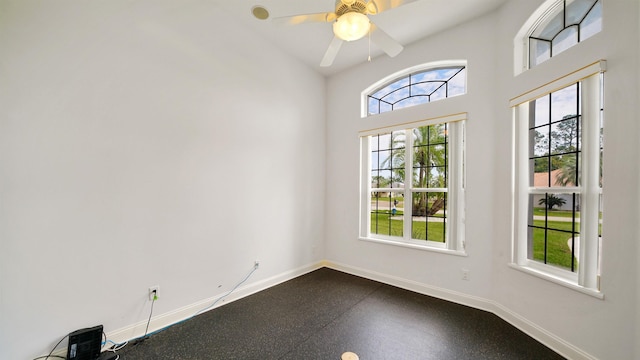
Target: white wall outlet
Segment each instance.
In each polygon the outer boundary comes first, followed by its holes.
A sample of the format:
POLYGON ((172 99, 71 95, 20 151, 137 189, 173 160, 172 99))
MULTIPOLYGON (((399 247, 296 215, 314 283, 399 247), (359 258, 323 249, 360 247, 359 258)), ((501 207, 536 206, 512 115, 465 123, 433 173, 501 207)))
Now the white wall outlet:
POLYGON ((462 280, 464 280, 468 281, 470 278, 470 273, 468 269, 462 269, 462 280))
POLYGON ((156 286, 152 286, 147 290, 149 290, 148 294, 149 296, 149 300, 152 301, 154 300, 154 294, 158 300, 159 298, 159 285, 154 285, 156 286))

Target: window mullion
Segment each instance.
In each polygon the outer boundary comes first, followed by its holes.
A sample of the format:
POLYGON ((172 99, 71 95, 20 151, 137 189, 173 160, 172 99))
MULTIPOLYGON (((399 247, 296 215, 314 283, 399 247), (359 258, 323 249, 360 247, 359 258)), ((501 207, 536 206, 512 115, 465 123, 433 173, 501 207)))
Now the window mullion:
POLYGON ((582 195, 581 212, 580 260, 579 273, 579 284, 589 288, 597 288, 597 275, 599 220, 599 196, 600 192, 599 185, 600 168, 599 151, 599 131, 600 100, 599 74, 586 78, 582 83, 582 159, 581 163, 582 169, 582 175, 581 180, 584 191, 582 195))
POLYGON ((515 198, 515 202, 513 211, 514 223, 514 247, 512 255, 515 263, 519 265, 526 265, 528 260, 529 229, 527 225, 527 221, 530 209, 528 205, 529 197, 528 187, 530 175, 529 170, 528 151, 529 137, 528 124, 530 103, 523 103, 513 109, 514 114, 514 131, 517 138, 514 150, 514 169, 516 169, 513 186, 515 198))
POLYGON ((414 145, 412 129, 407 129, 405 132, 405 159, 404 198, 403 230, 404 240, 410 240, 412 237, 412 220, 413 200, 412 196, 413 182, 413 143, 414 145))
POLYGON ((449 224, 446 242, 448 248, 452 250, 463 248, 464 236, 464 222, 461 218, 461 209, 464 209, 463 201, 464 197, 462 186, 463 166, 463 151, 462 147, 463 141, 463 133, 462 129, 463 123, 449 123, 449 144, 451 151, 449 151, 447 161, 449 174, 447 187, 447 191, 449 204, 447 214, 447 220, 449 224))
POLYGON ((367 179, 364 183, 361 181, 360 197, 361 201, 360 206, 362 210, 360 218, 360 234, 364 234, 366 237, 370 236, 371 222, 371 195, 372 191, 371 176, 371 136, 364 137, 361 137, 360 143, 361 147, 361 179, 367 179))

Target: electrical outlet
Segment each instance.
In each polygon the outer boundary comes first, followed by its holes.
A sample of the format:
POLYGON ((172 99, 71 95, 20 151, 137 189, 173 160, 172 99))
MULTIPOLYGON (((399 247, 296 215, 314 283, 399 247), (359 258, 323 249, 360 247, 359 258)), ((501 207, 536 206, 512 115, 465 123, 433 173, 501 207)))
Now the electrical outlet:
POLYGON ((258 269, 260 265, 260 261, 259 260, 255 260, 254 263, 255 270, 256 269, 258 269))
POLYGON ((469 270, 467 269, 462 269, 462 280, 464 280, 468 281, 469 279, 469 270))
POLYGON ((158 300, 159 298, 159 285, 154 285, 156 286, 152 286, 147 290, 149 290, 148 294, 149 296, 149 300, 152 301, 154 300, 154 295, 158 300))

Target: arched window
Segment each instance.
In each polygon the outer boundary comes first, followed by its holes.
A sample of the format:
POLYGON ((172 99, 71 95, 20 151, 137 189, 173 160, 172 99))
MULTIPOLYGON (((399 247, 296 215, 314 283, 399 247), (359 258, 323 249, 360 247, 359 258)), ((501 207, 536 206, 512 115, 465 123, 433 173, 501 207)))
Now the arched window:
POLYGON ((466 93, 466 68, 463 64, 458 66, 454 66, 435 68, 430 68, 406 75, 385 84, 367 95, 367 115, 373 115, 442 99, 466 93))
POLYGON ((467 115, 462 108, 452 114, 431 112, 427 103, 466 93, 466 61, 451 61, 426 64, 405 70, 382 79, 363 92, 363 108, 368 116, 424 104, 420 111, 389 114, 385 118, 385 127, 378 127, 367 121, 360 130, 361 148, 361 204, 360 239, 456 254, 464 254, 463 196, 464 125, 467 115))
POLYGON ((547 13, 536 20, 527 37, 528 41, 528 68, 532 68, 558 54, 601 31, 602 27, 602 7, 601 0, 557 0, 548 7, 547 13))
MULTIPOLYGON (((537 68, 535 79, 527 81, 521 77, 515 77, 515 85, 526 84, 528 88, 517 86, 523 92, 512 97, 510 102, 513 109, 514 125, 514 202, 513 267, 554 282, 597 297, 603 296, 599 289, 599 281, 602 234, 602 156, 604 149, 604 107, 602 95, 606 63, 594 54, 592 59, 587 58, 590 47, 580 41, 601 31, 601 0, 564 0, 546 2, 523 27, 532 29, 526 38, 529 43, 529 66, 533 67, 546 60, 549 64, 576 64, 574 69, 559 77, 551 66, 537 68), (564 54, 563 59, 553 57, 573 46, 583 46, 583 51, 564 54)), ((517 70, 518 50, 516 46, 515 66, 517 70)), ((522 38, 523 30, 515 39, 522 38)))

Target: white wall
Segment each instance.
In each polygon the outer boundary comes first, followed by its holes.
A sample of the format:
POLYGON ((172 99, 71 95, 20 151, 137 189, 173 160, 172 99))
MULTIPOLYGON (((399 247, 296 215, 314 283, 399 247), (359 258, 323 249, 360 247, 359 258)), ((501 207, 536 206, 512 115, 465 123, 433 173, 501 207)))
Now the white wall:
MULTIPOLYGON (((602 301, 503 267, 505 258, 498 258, 495 264, 495 300, 499 303, 594 357, 602 359, 627 359, 638 358, 633 345, 636 341, 637 324, 633 316, 638 310, 636 288, 638 284, 637 257, 638 219, 640 215, 638 204, 638 149, 637 139, 640 132, 638 125, 637 84, 638 34, 624 24, 637 23, 637 1, 603 1, 603 31, 579 46, 559 55, 554 63, 539 65, 541 71, 565 71, 571 67, 582 66, 599 59, 606 59, 608 68, 605 77, 605 143, 603 192, 604 198, 602 268, 601 289, 606 297, 602 301)), ((501 42, 512 41, 513 35, 538 5, 520 1, 513 1, 503 8, 501 42)), ((516 95, 518 79, 508 76, 505 70, 503 96, 512 97, 516 95)), ((505 241, 510 230, 505 224, 495 241, 505 241)), ((501 60, 510 55, 511 47, 503 47, 501 60)), ((510 66, 510 61, 503 61, 499 66, 504 69, 510 66)), ((503 191, 501 198, 508 198, 509 192, 503 191)), ((501 247, 508 250, 507 239, 501 247)), ((506 188, 508 183, 497 184, 506 188)), ((503 116, 508 116, 508 111, 503 111, 503 116)), ((506 173, 506 167, 499 173, 506 173)))
MULTIPOLYGON (((259 36, 233 24, 213 2, 164 0, 128 2, 32 1, 0 1, 0 281, 0 359, 28 359, 46 353, 66 332, 101 323, 108 333, 145 321, 148 315, 147 286, 161 285, 161 300, 156 303, 154 314, 167 314, 227 291, 247 273, 257 256, 262 265, 248 283, 257 284, 325 258, 348 269, 374 275, 493 310, 549 341, 551 345, 599 359, 631 359, 640 357, 638 302, 640 298, 639 194, 638 61, 639 36, 636 30, 640 11, 635 0, 605 1, 605 30, 583 48, 607 58, 605 174, 605 217, 604 248, 602 288, 606 299, 599 300, 508 268, 510 252, 511 119, 507 101, 517 87, 512 74, 512 46, 514 33, 542 1, 511 0, 499 11, 414 44, 393 60, 384 56, 330 78, 326 90, 323 78, 259 40, 259 36), (384 76, 417 64, 446 59, 468 59, 468 95, 458 101, 470 115, 467 125, 467 258, 358 241, 358 127, 371 119, 360 119, 359 93, 384 76), (471 270, 471 281, 461 281, 460 268, 471 270)), ((585 50, 577 50, 564 56, 580 58, 585 50)))
MULTIPOLYGON (((328 259, 348 270, 491 310, 568 356, 573 358, 634 359, 640 357, 637 345, 638 331, 638 245, 639 231, 638 184, 640 150, 638 146, 638 33, 634 25, 638 20, 638 2, 630 0, 604 2, 604 31, 578 47, 559 55, 570 70, 602 58, 608 61, 605 95, 606 119, 605 131, 604 230, 602 289, 606 297, 601 300, 521 272, 507 266, 511 259, 511 173, 512 121, 508 100, 518 94, 518 81, 513 76, 513 38, 529 16, 543 1, 511 0, 496 12, 409 46, 395 60, 383 57, 330 78, 328 82, 328 104, 326 248, 328 259), (468 257, 459 257, 358 240, 358 171, 359 165, 358 130, 365 121, 378 126, 376 118, 360 119, 359 93, 379 79, 402 69, 426 62, 458 58, 468 59, 468 90, 464 106, 469 115, 467 126, 467 187, 466 228, 468 257), (461 267, 471 270, 471 281, 461 280, 461 267)), ((425 107, 425 119, 430 116, 425 107)))
MULTIPOLYGON (((491 189, 487 189, 486 185, 492 174, 488 171, 498 159, 494 157, 490 144, 495 143, 494 134, 486 124, 486 119, 494 119, 493 109, 490 105, 491 94, 496 92, 493 81, 495 44, 489 37, 472 38, 468 36, 470 30, 487 33, 495 32, 495 25, 489 21, 477 21, 409 47, 395 58, 379 57, 368 63, 330 78, 328 83, 327 198, 327 239, 326 250, 328 260, 354 267, 397 276, 418 282, 488 298, 491 289, 485 285, 490 283, 491 263, 485 260, 492 255, 492 219, 467 216, 468 258, 367 242, 358 240, 359 151, 358 130, 373 129, 382 125, 377 118, 360 119, 360 92, 380 79, 405 68, 428 62, 451 59, 468 59, 468 95, 451 99, 460 105, 456 112, 468 111, 467 132, 478 136, 467 136, 468 146, 472 150, 467 152, 469 180, 467 184, 467 207, 470 213, 485 213, 484 209, 493 201, 491 189), (470 270, 471 277, 476 281, 461 281, 461 271, 463 267, 470 270)), ((434 113, 425 113, 425 118, 434 117, 434 113)))
POLYGON ((144 0, 140 1, 1 1, 0 6, 0 241, 0 359, 28 359, 47 353, 66 332, 103 323, 108 333, 146 320, 150 309, 146 288, 159 284, 162 294, 153 311, 161 315, 226 292, 247 274, 257 257, 262 265, 247 284, 256 283, 322 260, 324 235, 325 79, 262 41, 259 36, 235 25, 213 1, 144 0))

